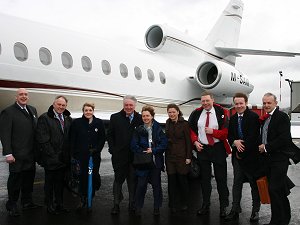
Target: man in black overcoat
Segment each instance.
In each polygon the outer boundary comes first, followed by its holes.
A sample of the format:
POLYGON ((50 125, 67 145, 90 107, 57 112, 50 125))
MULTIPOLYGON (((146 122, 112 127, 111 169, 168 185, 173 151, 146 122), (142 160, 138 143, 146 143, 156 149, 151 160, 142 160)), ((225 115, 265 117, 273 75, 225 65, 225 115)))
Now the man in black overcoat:
POLYGON ((291 124, 288 115, 285 113, 278 110, 276 96, 271 93, 266 93, 262 98, 264 110, 268 113, 268 118, 265 119, 261 127, 261 145, 259 145, 259 149, 260 153, 265 155, 267 167, 267 176, 269 187, 269 191, 271 202, 271 222, 267 225, 286 225, 290 223, 291 213, 290 204, 287 196, 289 192, 287 181, 287 174, 289 163, 288 157, 284 153, 288 148, 292 141, 291 137, 290 128, 291 124))
POLYGON ((47 212, 51 214, 58 214, 70 211, 63 206, 63 198, 64 182, 66 170, 70 163, 69 133, 69 131, 72 121, 69 111, 66 109, 68 100, 63 96, 57 96, 47 112, 44 113, 39 117, 37 125, 36 139, 41 153, 41 163, 45 171, 45 183, 44 187, 45 195, 45 202, 47 206, 47 212))
POLYGON ((109 127, 107 133, 107 139, 109 147, 109 151, 112 155, 112 163, 114 171, 113 195, 114 199, 114 205, 111 211, 111 214, 115 215, 119 214, 120 210, 119 205, 123 198, 122 190, 122 186, 126 178, 128 188, 129 198, 129 204, 128 208, 131 213, 135 210, 134 205, 134 199, 136 183, 135 174, 134 169, 132 165, 133 158, 133 154, 130 148, 130 145, 134 129, 140 125, 143 124, 142 119, 140 114, 135 111, 137 99, 133 96, 128 95, 123 98, 123 109, 119 112, 111 115, 110 120, 109 127))
POLYGON ((256 173, 260 171, 258 144, 259 146, 259 135, 260 129, 259 116, 254 112, 249 110, 248 105, 248 97, 243 93, 236 93, 233 99, 234 105, 236 112, 230 119, 228 133, 228 139, 229 143, 232 147, 232 161, 234 178, 232 190, 232 199, 233 197, 232 207, 230 213, 226 216, 225 221, 237 220, 241 211, 241 204, 240 206, 243 185, 245 178, 249 181, 251 189, 252 199, 252 213, 249 220, 252 222, 258 221, 259 217, 260 203, 260 199, 256 181, 256 173))
POLYGON ((35 145, 34 141, 35 137, 35 131, 37 120, 37 112, 35 108, 27 104, 29 99, 28 92, 25 88, 17 89, 16 102, 2 111, 0 117, 0 136, 3 147, 3 153, 9 166, 9 175, 7 183, 8 193, 8 200, 6 204, 6 208, 11 216, 19 216, 20 214, 17 205, 20 192, 21 192, 21 202, 23 210, 38 207, 32 201, 33 184, 35 175, 35 168, 34 149, 35 145))

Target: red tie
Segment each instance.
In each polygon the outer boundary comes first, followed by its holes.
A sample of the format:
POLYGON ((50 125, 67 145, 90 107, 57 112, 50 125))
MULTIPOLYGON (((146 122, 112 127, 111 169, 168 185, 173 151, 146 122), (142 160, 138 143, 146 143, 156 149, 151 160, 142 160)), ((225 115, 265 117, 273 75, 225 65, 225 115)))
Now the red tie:
MULTIPOLYGON (((208 144, 212 146, 214 145, 214 140, 211 134, 207 134, 206 132, 207 141, 208 139, 208 144)), ((209 127, 209 118, 210 112, 206 112, 207 114, 206 120, 205 127, 209 127)))

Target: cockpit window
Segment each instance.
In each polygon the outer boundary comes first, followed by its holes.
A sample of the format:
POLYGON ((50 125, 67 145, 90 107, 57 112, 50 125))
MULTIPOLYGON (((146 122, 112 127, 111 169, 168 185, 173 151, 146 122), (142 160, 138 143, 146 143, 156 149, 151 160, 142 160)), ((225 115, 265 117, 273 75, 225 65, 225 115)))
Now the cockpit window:
POLYGON ((14 49, 14 54, 17 60, 22 61, 22 62, 27 60, 28 58, 28 52, 27 48, 23 43, 17 42, 16 44, 15 42, 14 49))
POLYGON ((162 72, 159 73, 160 81, 163 85, 164 84, 166 83, 166 78, 164 73, 162 72))
POLYGON ((102 64, 101 62, 102 66, 102 70, 105 75, 109 75, 111 72, 111 68, 110 63, 106 60, 102 60, 102 64))
POLYGON ((142 73, 140 68, 136 66, 134 68, 134 73, 137 80, 141 80, 142 78, 142 73))
POLYGON ((123 78, 129 77, 128 76, 128 69, 126 65, 122 63, 120 65, 120 73, 123 78))
POLYGON ((70 69, 73 65, 73 60, 71 55, 67 52, 63 52, 61 56, 63 66, 68 69, 70 69))
POLYGON ((83 70, 87 72, 91 71, 92 67, 92 63, 89 57, 85 56, 84 55, 81 59, 82 66, 83 70))
POLYGON ((153 71, 150 69, 147 70, 148 79, 150 82, 154 82, 155 78, 153 71))
POLYGON ((40 60, 43 65, 47 65, 51 64, 52 60, 52 56, 50 51, 46 48, 45 47, 41 47, 39 50, 39 56, 40 60))

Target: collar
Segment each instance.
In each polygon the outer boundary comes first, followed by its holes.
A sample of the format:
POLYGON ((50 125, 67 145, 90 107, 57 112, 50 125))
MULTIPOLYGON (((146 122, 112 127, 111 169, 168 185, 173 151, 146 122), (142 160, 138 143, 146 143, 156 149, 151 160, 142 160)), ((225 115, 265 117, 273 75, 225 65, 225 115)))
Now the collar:
POLYGON ((276 106, 274 109, 274 110, 267 114, 270 114, 272 116, 275 110, 276 110, 276 106))

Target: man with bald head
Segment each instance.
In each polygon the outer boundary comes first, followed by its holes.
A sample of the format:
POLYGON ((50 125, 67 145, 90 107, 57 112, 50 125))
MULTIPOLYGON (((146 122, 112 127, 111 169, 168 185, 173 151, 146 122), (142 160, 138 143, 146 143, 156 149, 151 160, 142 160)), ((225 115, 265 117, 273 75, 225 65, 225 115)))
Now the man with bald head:
POLYGON ((37 112, 35 108, 27 104, 29 99, 28 92, 24 87, 17 90, 16 97, 16 102, 2 111, 0 117, 0 137, 3 147, 3 153, 9 166, 9 175, 7 183, 8 193, 8 200, 6 204, 6 208, 11 216, 19 216, 20 214, 17 205, 20 193, 21 191, 21 201, 23 210, 37 207, 37 205, 32 202, 32 197, 33 185, 35 174, 34 145, 34 137, 37 120, 37 112))

